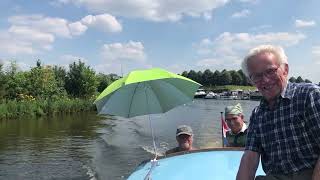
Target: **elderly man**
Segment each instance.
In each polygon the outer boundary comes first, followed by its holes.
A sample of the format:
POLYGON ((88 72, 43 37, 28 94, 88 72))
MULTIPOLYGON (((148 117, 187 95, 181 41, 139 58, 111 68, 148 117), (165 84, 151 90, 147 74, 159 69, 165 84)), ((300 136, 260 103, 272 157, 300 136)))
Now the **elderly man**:
POLYGON ((245 150, 241 162, 237 176, 237 180, 253 180, 261 155, 262 166, 267 176, 255 178, 261 180, 320 180, 320 162, 319 158, 320 152, 320 88, 312 84, 297 84, 288 82, 289 65, 283 48, 269 45, 263 45, 252 49, 242 63, 242 69, 247 76, 263 95, 263 98, 260 103, 253 111, 250 119, 245 150))
POLYGON ((225 109, 225 120, 230 130, 226 132, 226 136, 228 144, 226 145, 229 147, 244 147, 245 145, 246 138, 247 132, 247 127, 245 123, 244 122, 244 116, 242 112, 242 108, 240 104, 239 103, 233 106, 227 106, 225 109))
POLYGON ((166 154, 174 153, 184 151, 188 151, 193 150, 192 143, 193 145, 193 132, 190 126, 184 125, 182 125, 178 127, 176 131, 176 138, 178 145, 178 147, 176 147, 167 151, 166 150, 166 154))

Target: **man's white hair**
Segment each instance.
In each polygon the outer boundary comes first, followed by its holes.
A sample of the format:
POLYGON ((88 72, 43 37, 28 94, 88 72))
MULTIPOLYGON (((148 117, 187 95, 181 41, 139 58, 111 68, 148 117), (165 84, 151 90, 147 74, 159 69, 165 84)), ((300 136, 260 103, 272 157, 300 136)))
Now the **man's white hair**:
POLYGON ((249 77, 248 66, 248 61, 255 56, 261 53, 268 52, 274 54, 277 58, 279 65, 285 64, 289 64, 288 63, 287 57, 282 47, 278 46, 270 45, 261 45, 251 49, 246 57, 243 59, 242 64, 242 70, 244 74, 248 77, 249 77))

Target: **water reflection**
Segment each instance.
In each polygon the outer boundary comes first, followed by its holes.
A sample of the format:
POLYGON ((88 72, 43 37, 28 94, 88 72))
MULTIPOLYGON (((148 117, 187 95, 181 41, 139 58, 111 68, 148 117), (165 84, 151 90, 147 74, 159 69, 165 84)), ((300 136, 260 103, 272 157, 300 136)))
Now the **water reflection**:
POLYGON ((96 133, 96 129, 105 125, 99 123, 100 121, 95 114, 88 114, 84 113, 70 116, 58 116, 45 119, 28 119, 8 120, 0 121, 0 179, 50 179, 55 178, 70 179, 74 178, 79 179, 89 179, 91 175, 87 173, 93 157, 95 147, 93 141, 100 135, 96 133))

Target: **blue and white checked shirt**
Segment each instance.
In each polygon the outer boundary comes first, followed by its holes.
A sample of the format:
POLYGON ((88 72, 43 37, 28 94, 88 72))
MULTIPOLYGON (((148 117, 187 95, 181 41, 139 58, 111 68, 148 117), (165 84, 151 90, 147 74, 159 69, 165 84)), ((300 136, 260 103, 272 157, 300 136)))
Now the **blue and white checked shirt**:
POLYGON ((264 171, 268 174, 290 174, 304 169, 313 168, 315 165, 320 155, 320 87, 312 84, 303 84, 288 83, 284 92, 277 100, 273 109, 269 109, 266 101, 262 100, 259 105, 253 110, 250 121, 245 149, 261 153, 262 164, 264 171))

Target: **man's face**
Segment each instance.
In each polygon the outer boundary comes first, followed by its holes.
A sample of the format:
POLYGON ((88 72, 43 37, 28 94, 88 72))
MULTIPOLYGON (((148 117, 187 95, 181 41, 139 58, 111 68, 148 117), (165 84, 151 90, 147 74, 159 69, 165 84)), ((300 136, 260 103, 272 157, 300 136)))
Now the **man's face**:
POLYGON ((176 137, 176 138, 180 149, 183 150, 190 150, 192 148, 192 144, 193 140, 192 136, 186 134, 182 134, 176 137))
POLYGON ((263 52, 251 58, 248 62, 248 70, 250 78, 254 84, 268 102, 274 101, 276 97, 280 95, 285 85, 287 80, 288 70, 288 65, 286 64, 282 66, 279 65, 276 58, 277 58, 273 53, 267 52, 263 52))
POLYGON ((242 128, 244 122, 243 120, 244 116, 241 114, 238 115, 228 114, 225 118, 226 121, 228 126, 231 130, 232 132, 236 134, 240 132, 242 128))

